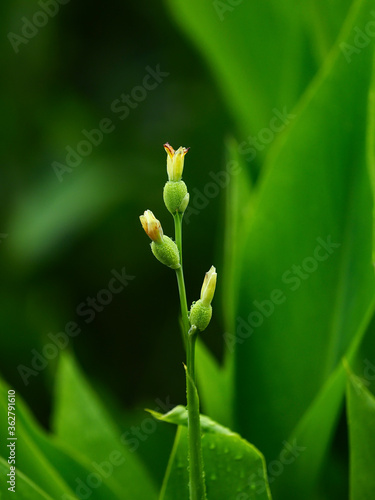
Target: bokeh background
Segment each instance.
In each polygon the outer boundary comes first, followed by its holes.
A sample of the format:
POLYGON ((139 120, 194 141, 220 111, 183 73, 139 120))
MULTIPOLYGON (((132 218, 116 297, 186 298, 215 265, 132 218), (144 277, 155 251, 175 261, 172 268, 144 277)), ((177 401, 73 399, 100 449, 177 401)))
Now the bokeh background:
MULTIPOLYGON (((85 369, 117 395, 124 405, 134 405, 144 398, 157 397, 164 386, 176 397, 184 394, 182 369, 179 379, 175 375, 183 355, 177 322, 178 302, 175 275, 153 259, 138 217, 148 207, 161 219, 166 234, 173 234, 173 221, 163 204, 162 189, 166 179, 166 155, 162 146, 167 140, 174 146, 190 146, 185 177, 191 191, 195 187, 201 190, 210 178, 207 173, 222 170, 224 165, 224 138, 234 128, 216 85, 206 65, 180 32, 163 4, 138 2, 98 4, 80 2, 61 5, 59 14, 15 54, 9 42, 3 46, 3 59, 7 74, 2 80, 3 129, 2 232, 9 235, 2 243, 2 306, 1 367, 6 378, 22 390, 16 364, 30 365, 31 350, 45 344, 48 332, 60 332, 68 321, 77 321, 84 331, 74 341, 74 348, 85 369), (81 131, 96 129, 103 118, 111 119, 115 127, 72 172, 63 172, 60 181, 53 167, 54 162, 65 163, 67 145, 77 150, 77 144, 86 138, 81 131), (113 268, 120 273, 124 266, 127 274, 136 278, 88 324, 76 312, 78 305, 107 287, 113 268), (112 102, 141 84, 147 72, 146 67, 159 68, 169 75, 153 90, 122 120, 111 109, 112 102)), ((212 262, 219 266, 223 250, 222 239, 217 232, 225 193, 221 192, 198 216, 192 215, 185 231, 186 279, 192 301, 198 296, 204 274, 212 262)), ((46 419, 48 393, 53 382, 52 371, 31 378, 25 397, 34 402, 40 417, 46 419)), ((28 1, 2 5, 3 33, 7 29, 18 33, 22 16, 32 16, 37 5, 28 1)), ((219 335, 214 343, 220 351, 219 335)), ((216 326, 220 325, 219 311, 216 326)))
MULTIPOLYGON (((40 353, 49 339, 47 334, 63 331, 67 322, 76 320, 83 332, 69 343, 84 370, 107 398, 116 400, 121 409, 140 409, 168 396, 176 404, 185 401, 185 385, 182 364, 184 356, 177 320, 179 307, 175 274, 157 262, 151 254, 148 240, 139 223, 139 215, 148 207, 161 219, 166 234, 172 234, 173 222, 162 201, 162 189, 166 179, 166 155, 162 146, 167 140, 175 147, 190 146, 185 177, 190 189, 201 190, 210 178, 208 173, 223 170, 225 159, 224 137, 236 130, 217 86, 206 64, 177 27, 165 5, 158 2, 72 2, 60 6, 60 11, 26 44, 19 45, 16 54, 7 36, 10 31, 22 37, 23 17, 31 20, 40 7, 36 2, 4 1, 0 7, 1 17, 3 76, 1 83, 2 132, 1 233, 9 235, 1 241, 1 305, 0 365, 3 376, 25 398, 40 421, 48 427, 57 358, 36 376, 31 376, 26 389, 17 367, 22 364, 32 369, 33 348, 40 353), (115 128, 77 167, 58 178, 52 165, 56 161, 66 165, 67 145, 77 150, 77 144, 85 138, 81 131, 96 129, 103 118, 111 119, 115 128), (80 304, 107 287, 113 268, 120 273, 125 266, 126 274, 136 278, 87 324, 76 312, 80 304), (112 102, 142 84, 147 66, 169 74, 122 121, 111 109, 112 102)), ((223 251, 222 225, 224 189, 185 227, 185 274, 190 301, 198 298, 204 274, 213 263, 220 269, 223 251)), ((222 349, 221 323, 220 308, 217 307, 209 342, 219 357, 222 349)))
MULTIPOLYGON (((184 268, 189 302, 198 298, 205 271, 214 263, 219 275, 214 318, 203 339, 221 363, 226 349, 223 335, 233 317, 223 306, 226 298, 222 276, 228 276, 226 206, 229 190, 224 187, 208 195, 203 192, 212 179, 227 169, 229 154, 240 154, 248 184, 258 185, 272 140, 262 140, 255 156, 249 153, 249 135, 257 137, 277 113, 301 111, 305 102, 297 104, 315 77, 332 58, 330 52, 348 13, 351 1, 263 3, 207 1, 187 7, 180 1, 110 0, 106 2, 68 1, 34 34, 26 26, 44 1, 3 0, 0 7, 2 77, 0 81, 2 128, 0 136, 2 157, 0 232, 0 367, 2 377, 23 397, 44 427, 49 427, 57 358, 38 374, 29 376, 27 387, 20 376, 19 365, 30 367, 33 356, 50 342, 48 335, 63 331, 67 323, 74 320, 83 331, 68 344, 82 368, 123 429, 138 421, 145 407, 155 407, 158 399, 179 404, 185 401, 184 354, 178 324, 179 306, 175 274, 154 260, 138 217, 147 208, 161 220, 165 234, 173 235, 173 221, 162 201, 162 189, 166 179, 166 156, 162 143, 191 148, 185 160, 184 178, 198 209, 184 226, 184 268), (123 272, 135 278, 86 324, 77 307, 107 287, 113 271, 123 272), (81 131, 97 129, 103 119, 111 119, 113 130, 69 172, 55 173, 57 163, 66 165, 67 147, 75 150, 86 135, 81 131), (149 67, 167 74, 158 85, 132 106, 125 118, 113 110, 114 102, 141 86, 149 67)), ((343 499, 348 485, 340 480, 348 471, 346 417, 342 409, 332 440, 330 468, 326 472, 327 489, 343 499)), ((162 479, 175 432, 165 425, 142 446, 141 454, 159 483, 162 479), (154 458, 156 448, 161 459, 154 458)), ((349 117, 330 133, 336 138, 358 124, 349 117)), ((315 207, 298 195, 294 211, 302 214, 306 208, 313 219, 315 207)), ((263 249, 274 254, 268 277, 277 270, 278 248, 263 249)), ((345 206, 344 182, 332 206, 345 206)), ((253 282, 249 297, 257 298, 258 277, 253 282)), ((339 81, 338 96, 345 95, 345 81, 339 81)), ((329 110, 329 117, 341 114, 340 105, 329 110)), ((345 353, 347 337, 338 350, 337 359, 345 353)), ((363 131, 360 127, 353 146, 358 147, 363 131)), ((250 276, 239 276, 243 290, 250 276)), ((328 273, 319 285, 336 279, 328 273)), ((309 251, 300 240, 302 259, 309 251)), ((321 180, 310 175, 309 182, 316 186, 321 180)), ((283 145, 283 130, 274 135, 283 145)), ((262 255, 261 236, 255 253, 262 255)), ((334 220, 332 232, 342 229, 334 220)), ((319 300, 316 286, 310 295, 319 300)), ((291 187, 293 180, 287 179, 284 186, 291 187)), ((277 241, 284 240, 275 230, 277 241)), ((371 197, 366 190, 365 204, 371 197)), ((357 90, 362 88, 360 74, 357 90)))

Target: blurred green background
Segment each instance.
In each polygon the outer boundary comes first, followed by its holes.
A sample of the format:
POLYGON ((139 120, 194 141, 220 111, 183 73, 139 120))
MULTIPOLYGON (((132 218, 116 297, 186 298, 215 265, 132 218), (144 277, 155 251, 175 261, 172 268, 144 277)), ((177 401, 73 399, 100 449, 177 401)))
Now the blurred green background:
MULTIPOLYGON (((177 321, 179 308, 175 275, 153 259, 138 217, 147 208, 161 220, 165 234, 173 235, 173 221, 164 206, 161 194, 166 178, 164 143, 191 148, 185 160, 184 178, 191 194, 191 212, 184 226, 184 264, 189 303, 198 298, 204 274, 214 263, 219 276, 212 323, 203 338, 220 362, 228 353, 223 333, 235 334, 237 314, 245 318, 254 299, 262 300, 279 284, 281 273, 310 255, 317 239, 331 235, 344 246, 326 268, 321 267, 299 294, 293 295, 285 309, 261 328, 263 334, 236 351, 235 402, 228 422, 272 459, 303 417, 310 409, 359 331, 365 330, 373 307, 374 286, 370 260, 372 195, 366 171, 368 93, 372 79, 373 38, 348 58, 340 43, 354 37, 353 26, 364 28, 373 18, 374 1, 287 2, 149 1, 66 2, 34 34, 28 23, 45 2, 3 0, 0 7, 2 74, 1 82, 2 166, 0 230, 1 302, 0 368, 3 378, 22 395, 42 424, 48 429, 57 358, 24 385, 18 367, 31 367, 32 357, 50 342, 48 335, 63 331, 67 322, 76 322, 82 332, 68 343, 82 368, 123 427, 138 420, 144 406, 154 407, 156 399, 185 403, 184 354, 177 321), (121 271, 135 278, 88 322, 76 308, 106 288, 115 271, 121 271), (67 150, 88 139, 82 131, 97 129, 104 118, 111 120, 112 130, 75 166, 57 176, 56 164, 66 164, 67 150), (230 159, 242 168, 237 186, 221 187, 213 179, 228 169, 230 159), (166 73, 155 88, 145 91, 139 88, 150 70, 166 73), (125 94, 133 96, 125 116, 120 113, 118 100, 125 94), (326 364, 318 364, 324 350, 326 364), (279 129, 271 128, 276 115, 279 129), (289 333, 293 347, 284 342, 289 333)), ((325 408, 320 415, 329 416, 321 450, 331 450, 324 480, 326 498, 343 498, 348 486, 340 479, 348 471, 346 417, 339 400, 331 414, 325 408)), ((141 449, 157 480, 162 481, 174 429, 164 428, 141 449), (160 461, 153 461, 152 452, 162 442, 160 461)), ((374 351, 373 341, 367 339, 365 356, 374 351)))
MULTIPOLYGON (((137 217, 148 207, 161 219, 166 234, 172 234, 173 222, 163 204, 161 194, 166 178, 166 155, 162 146, 167 140, 174 146, 190 146, 185 179, 191 191, 195 187, 201 190, 210 178, 207 173, 222 170, 224 165, 223 137, 234 128, 216 85, 201 57, 178 30, 164 6, 155 2, 72 3, 61 5, 59 14, 15 54, 9 41, 3 44, 2 57, 6 75, 2 80, 3 156, 1 232, 9 235, 2 241, 1 336, 1 364, 3 375, 22 393, 43 421, 47 423, 49 392, 53 383, 54 366, 33 378, 26 391, 17 371, 18 364, 30 365, 32 348, 39 350, 48 340, 47 334, 62 331, 68 321, 76 321, 83 331, 72 343, 80 361, 89 374, 119 398, 124 406, 134 406, 168 393, 178 403, 184 396, 183 350, 177 324, 178 302, 175 276, 154 260, 137 217), (85 138, 81 131, 96 129, 103 118, 111 119, 115 128, 72 172, 63 173, 60 182, 52 166, 55 161, 65 164, 66 146, 76 147, 85 138), (76 312, 78 305, 107 286, 113 269, 121 273, 123 266, 135 279, 87 324, 76 312), (112 102, 142 84, 147 66, 169 74, 122 121, 111 109, 112 102)), ((222 237, 217 233, 225 192, 221 191, 197 217, 193 214, 185 230, 186 278, 191 300, 197 297, 207 266, 222 260, 222 237)), ((11 31, 21 34, 21 16, 32 18, 37 6, 35 2, 2 2, 2 32, 11 31)), ((221 335, 210 343, 220 353, 221 335)), ((220 331, 221 318, 218 307, 215 327, 220 331)))
MULTIPOLYGON (((1 241, 1 305, 0 365, 3 378, 23 396, 39 420, 48 428, 57 357, 24 385, 18 369, 21 364, 32 369, 33 349, 40 353, 52 334, 63 331, 67 322, 75 321, 83 331, 69 343, 89 378, 101 389, 103 398, 116 401, 120 412, 133 410, 142 416, 143 407, 158 407, 155 399, 183 404, 185 398, 184 355, 178 324, 179 304, 175 274, 154 260, 138 217, 148 207, 161 219, 165 233, 172 235, 173 221, 163 203, 161 192, 166 179, 166 154, 162 146, 167 140, 175 147, 190 146, 185 179, 191 189, 201 189, 210 179, 208 173, 222 170, 225 162, 223 138, 235 128, 215 82, 202 58, 181 33, 165 5, 155 2, 72 2, 60 6, 59 12, 26 43, 18 44, 16 54, 7 35, 10 31, 22 37, 23 17, 31 20, 40 7, 36 1, 6 1, 1 4, 2 57, 4 72, 1 82, 1 114, 4 118, 2 132, 1 233, 9 235, 1 241), (60 181, 53 168, 54 161, 66 164, 67 145, 77 151, 77 144, 85 138, 81 131, 96 129, 104 118, 109 118, 115 127, 72 172, 63 174, 60 181), (106 288, 114 270, 124 269, 136 278, 88 323, 76 313, 78 305, 106 288), (122 120, 111 108, 113 102, 142 84, 148 66, 169 74, 122 120)), ((211 263, 221 266, 223 254, 222 234, 217 232, 223 212, 224 189, 185 228, 185 274, 190 301, 198 298, 202 280, 211 263)), ((219 356, 222 351, 222 318, 218 307, 209 343, 219 356)), ((163 477, 169 450, 165 447, 165 461, 157 461, 154 468, 163 477)), ((173 429, 168 427, 162 436, 168 435, 172 445, 173 429)))

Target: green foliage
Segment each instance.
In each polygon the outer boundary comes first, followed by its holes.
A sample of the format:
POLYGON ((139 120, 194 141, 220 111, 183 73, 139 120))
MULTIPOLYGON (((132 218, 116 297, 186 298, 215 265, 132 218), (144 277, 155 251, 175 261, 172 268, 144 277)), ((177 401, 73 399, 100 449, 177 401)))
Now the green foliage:
MULTIPOLYGON (((17 498, 24 500, 52 500, 52 497, 48 495, 44 492, 36 485, 31 481, 20 471, 18 471, 17 484, 17 498)), ((2 476, 5 477, 9 472, 9 466, 7 462, 0 456, 0 471, 2 476)))
MULTIPOLYGON (((329 58, 306 93, 286 134, 269 156, 257 195, 250 223, 242 269, 246 278, 242 280, 238 313, 242 323, 237 324, 240 346, 237 350, 237 370, 238 388, 237 413, 241 431, 261 448, 269 459, 277 455, 281 443, 299 423, 323 385, 347 351, 374 300, 375 286, 371 258, 372 200, 366 162, 366 121, 373 52, 364 50, 348 64, 339 48, 340 44, 351 39, 353 26, 366 24, 369 9, 365 3, 354 6, 329 58), (259 317, 259 307, 263 307, 262 324, 257 329, 249 325, 251 310, 259 317), (271 301, 274 290, 280 290, 280 299, 271 301), (261 377, 257 386, 251 383, 257 373, 261 377), (250 419, 243 410, 244 406, 252 409, 250 419), (250 340, 241 341, 241 335, 247 337, 254 331, 250 340), (264 306, 248 306, 256 301, 264 306)), ((327 398, 327 417, 332 414, 332 401, 337 403, 334 415, 340 412, 340 397, 327 398)), ((320 445, 327 450, 331 433, 320 434, 327 439, 320 445)), ((307 468, 299 486, 305 490, 307 473, 307 468)), ((305 457, 314 449, 309 447, 305 457)))
MULTIPOLYGON (((202 414, 201 418, 202 440, 202 447, 208 498, 214 498, 218 500, 235 500, 239 498, 246 499, 256 498, 270 500, 270 495, 264 458, 258 450, 243 439, 239 435, 220 425, 202 414)), ((167 414, 163 415, 156 412, 150 412, 154 417, 163 421, 178 425, 178 429, 175 442, 167 472, 159 500, 171 500, 177 497, 185 500, 189 499, 188 489, 187 458, 187 410, 179 405, 167 414)))
POLYGON ((228 427, 232 427, 233 421, 233 357, 228 356, 223 367, 219 363, 202 341, 198 338, 196 346, 196 352, 197 374, 199 390, 204 404, 204 413, 208 414, 215 420, 228 427))
POLYGON ((156 491, 150 477, 135 453, 131 452, 126 446, 127 442, 109 416, 105 409, 84 379, 71 357, 65 356, 61 358, 60 367, 57 377, 57 386, 53 427, 58 437, 70 446, 75 448, 98 464, 107 464, 108 468, 112 470, 108 475, 108 482, 119 497, 133 499, 156 498, 156 491))
MULTIPOLYGON (((190 200, 184 216, 184 271, 189 299, 197 297, 199 266, 214 261, 220 275, 211 323, 197 343, 197 383, 201 397, 204 462, 209 500, 271 499, 278 500, 346 500, 372 500, 374 493, 375 403, 370 379, 359 371, 364 359, 375 370, 374 314, 375 296, 374 259, 375 125, 375 0, 257 1, 167 0, 164 10, 159 2, 122 4, 111 0, 104 12, 85 2, 60 6, 62 11, 15 55, 10 45, 2 53, 8 74, 1 80, 4 133, 0 265, 2 273, 0 359, 1 363, 0 402, 1 437, 6 429, 7 392, 10 385, 17 392, 17 499, 74 499, 89 493, 91 500, 161 500, 188 499, 186 410, 180 405, 167 414, 152 413, 160 421, 177 425, 174 446, 143 432, 134 450, 134 434, 145 421, 138 411, 163 393, 177 404, 185 402, 181 350, 175 324, 177 313, 175 284, 163 266, 153 266, 136 215, 147 205, 167 214, 156 188, 165 179, 164 141, 192 146, 183 179, 189 184, 190 200), (23 383, 18 369, 52 341, 49 335, 77 319, 80 335, 67 340, 85 366, 85 376, 72 355, 62 352, 23 383), (57 178, 51 163, 65 160, 67 143, 75 149, 84 128, 91 130, 108 114, 116 127, 77 167, 57 178), (140 86, 146 65, 157 66, 170 75, 122 120, 110 110, 112 101, 140 86), (80 314, 89 297, 103 296, 114 269, 124 269, 137 278, 107 305, 92 307, 92 322, 80 314), (54 402, 50 432, 38 423, 39 416, 47 426, 52 391, 54 402), (100 486, 89 486, 92 475, 99 474, 100 486), (122 402, 116 410, 108 389, 122 402), (129 407, 138 407, 136 417, 129 407)), ((33 17, 33 3, 5 0, 1 7, 3 33, 20 30, 21 16, 33 17)), ((0 447, 0 494, 6 499, 7 449, 0 447)), ((181 192, 170 194, 174 213, 187 191, 181 182, 181 192)), ((157 436, 170 427, 153 420, 157 436)))
POLYGON ((375 400, 374 395, 365 387, 369 382, 360 378, 355 375, 348 369, 347 398, 347 405, 350 443, 350 496, 351 500, 370 500, 373 496, 375 489, 375 480, 374 476, 375 460, 375 400))

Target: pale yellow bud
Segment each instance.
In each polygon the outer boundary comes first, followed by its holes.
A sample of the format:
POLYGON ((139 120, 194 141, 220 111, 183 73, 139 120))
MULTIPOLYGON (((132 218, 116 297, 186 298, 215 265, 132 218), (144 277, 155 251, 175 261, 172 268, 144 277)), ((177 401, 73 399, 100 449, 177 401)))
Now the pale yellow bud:
POLYGON ((184 155, 188 152, 189 148, 181 147, 175 151, 172 146, 168 143, 164 144, 164 148, 167 153, 167 169, 168 177, 169 181, 181 181, 184 165, 184 155))
POLYGON ((200 297, 204 305, 210 305, 212 301, 215 292, 217 277, 216 268, 212 265, 208 273, 206 273, 201 291, 201 295, 200 297))
POLYGON ((156 243, 161 243, 163 240, 163 232, 160 221, 156 219, 154 215, 150 210, 146 210, 143 215, 140 216, 140 220, 143 228, 148 236, 156 243))

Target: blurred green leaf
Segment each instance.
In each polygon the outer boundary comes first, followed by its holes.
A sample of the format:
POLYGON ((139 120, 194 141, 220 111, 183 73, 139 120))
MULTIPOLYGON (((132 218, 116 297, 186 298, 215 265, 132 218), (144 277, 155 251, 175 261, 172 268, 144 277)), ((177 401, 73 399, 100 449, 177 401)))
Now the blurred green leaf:
MULTIPOLYGON (((323 62, 328 55, 331 48, 335 41, 344 21, 351 4, 353 0, 331 0, 329 3, 324 0, 310 0, 307 5, 305 4, 303 9, 305 26, 310 35, 313 50, 315 57, 319 64, 323 62)), ((290 8, 290 3, 286 8, 290 8)))
POLYGON ((227 356, 225 363, 222 367, 202 341, 198 340, 196 344, 196 366, 200 398, 206 413, 223 425, 230 426, 233 420, 232 412, 233 408, 233 356, 227 356))
MULTIPOLYGON (((257 449, 243 439, 237 434, 202 415, 201 419, 202 441, 202 448, 204 463, 208 498, 218 500, 237 500, 241 498, 248 498, 271 499, 267 479, 266 465, 263 457, 257 449)), ((181 405, 164 415, 153 411, 149 412, 157 419, 178 425, 176 438, 159 500, 189 500, 188 483, 188 476, 187 417, 187 410, 181 405)))
POLYGON ((57 470, 62 478, 73 491, 80 497, 80 495, 91 494, 93 490, 87 483, 91 483, 90 477, 94 475, 98 475, 100 479, 100 487, 94 488, 95 492, 95 498, 99 500, 105 500, 109 499, 114 500, 121 497, 122 492, 119 488, 116 490, 117 483, 112 484, 112 473, 113 465, 107 462, 104 467, 100 467, 100 464, 95 464, 80 453, 80 450, 67 446, 54 436, 50 435, 40 428, 28 409, 17 396, 17 425, 20 418, 22 422, 22 433, 25 432, 52 466, 57 470))
MULTIPOLYGON (((275 483, 273 491, 276 498, 287 498, 291 490, 298 494, 309 498, 306 491, 312 491, 325 460, 328 446, 331 441, 339 416, 343 401, 346 379, 346 374, 343 364, 339 363, 335 370, 324 384, 288 439, 289 443, 295 442, 306 450, 296 460, 287 466, 275 483)), ((346 357, 351 362, 357 354, 367 328, 374 311, 374 302, 370 307, 350 347, 347 352, 346 357)))
POLYGON ((115 174, 108 169, 95 167, 85 171, 73 171, 60 183, 51 169, 51 178, 40 184, 37 188, 22 196, 14 210, 10 222, 10 231, 12 235, 7 250, 18 263, 38 263, 51 253, 59 253, 67 244, 72 236, 80 233, 83 227, 87 227, 99 219, 125 196, 124 186, 120 184, 115 174))
MULTIPOLYGON (((290 435, 346 352, 371 308, 375 293, 375 286, 371 262, 372 201, 366 161, 366 135, 367 111, 373 52, 371 44, 353 56, 350 65, 340 47, 341 42, 353 43, 353 27, 364 26, 371 19, 369 2, 355 1, 337 43, 316 79, 306 93, 286 134, 272 146, 263 176, 260 180, 245 245, 237 322, 236 347, 236 409, 240 432, 261 448, 269 460, 276 458, 284 440, 290 435)), ((334 425, 332 401, 326 398, 327 408, 334 425)), ((335 397, 338 412, 342 398, 335 397)), ((327 428, 322 435, 331 435, 327 428)))
POLYGON ((371 183, 374 203, 373 206, 373 250, 372 259, 374 267, 375 265, 375 57, 373 63, 373 67, 372 80, 369 94, 368 117, 367 140, 367 156, 369 172, 371 183))
POLYGON ((89 460, 76 448, 70 447, 54 436, 48 436, 39 427, 31 417, 26 410, 24 412, 28 417, 26 424, 27 431, 37 445, 39 449, 53 466, 58 470, 61 476, 66 482, 75 492, 78 498, 85 495, 90 495, 95 491, 95 499, 100 500, 115 500, 121 497, 122 491, 113 479, 112 475, 113 465, 107 461, 106 464, 97 464, 89 460), (99 483, 95 482, 95 478, 99 478, 99 483), (90 479, 95 475, 94 482, 90 479))
POLYGON ((375 477, 374 473, 375 467, 375 396, 369 392, 365 385, 364 381, 355 375, 347 368, 348 373, 347 394, 347 402, 350 448, 350 500, 371 500, 374 498, 375 485, 375 477))
POLYGON ((121 492, 121 499, 140 500, 156 498, 157 493, 150 476, 136 454, 125 446, 126 441, 104 408, 78 368, 72 356, 64 354, 61 358, 57 376, 56 395, 54 418, 54 427, 59 438, 69 445, 100 465, 109 462, 113 467, 111 485, 117 484, 116 490, 121 492))
MULTIPOLYGON (((23 405, 20 397, 16 393, 16 438, 17 436, 16 448, 17 468, 21 471, 25 471, 30 480, 41 488, 45 493, 53 498, 60 498, 65 494, 70 495, 71 498, 76 498, 69 486, 68 486, 54 463, 51 463, 39 448, 28 428, 33 427, 32 418, 23 405)), ((8 395, 8 387, 0 380, 0 411, 2 416, 2 428, 7 429, 8 395)), ((7 460, 7 456, 8 448, 2 446, 1 451, 2 457, 7 460)))
POLYGON ((239 284, 241 276, 241 268, 239 264, 241 260, 241 251, 243 253, 245 233, 244 228, 248 227, 251 216, 251 208, 253 200, 253 188, 248 174, 246 162, 243 156, 239 154, 237 142, 232 139, 227 142, 227 171, 231 172, 229 183, 226 190, 225 211, 224 259, 222 277, 222 302, 225 325, 227 330, 231 330, 235 323, 236 313, 238 306, 239 284))
MULTIPOLYGON (((306 2, 302 4, 296 0, 260 2, 254 0, 232 3, 218 0, 208 1, 193 0, 187 3, 181 0, 168 0, 177 23, 190 36, 197 47, 203 54, 211 68, 233 114, 241 128, 241 134, 259 133, 263 128, 268 126, 276 107, 280 112, 286 108, 290 113, 307 86, 336 38, 349 5, 349 0, 330 2, 306 2)), ((263 144, 259 152, 262 157, 269 146, 263 144)))
POLYGON ((286 106, 290 111, 295 102, 296 93, 302 78, 300 60, 304 56, 299 53, 304 51, 303 31, 297 23, 296 10, 286 9, 278 2, 261 3, 253 1, 246 1, 235 7, 231 7, 225 2, 194 0, 188 3, 178 0, 171 0, 169 4, 179 25, 192 39, 205 56, 230 107, 244 132, 258 131, 267 125, 272 115, 272 107, 286 106), (294 65, 292 73, 286 67, 292 61, 294 65), (288 85, 283 86, 283 77, 288 76, 288 85), (277 85, 274 74, 278 74, 277 85), (276 39, 278 50, 275 51, 276 39))
MULTIPOLYGON (((54 499, 43 491, 26 476, 22 472, 17 466, 16 490, 16 494, 17 500, 52 500, 54 499)), ((0 473, 2 478, 6 478, 9 473, 9 465, 6 460, 0 457, 0 473)), ((15 496, 12 492, 8 492, 6 488, 10 485, 6 485, 4 479, 0 485, 0 498, 11 498, 15 496), (4 497, 1 497, 3 493, 4 497)))
MULTIPOLYGON (((224 251, 222 270, 220 274, 222 301, 222 311, 226 332, 232 331, 235 323, 235 316, 238 305, 238 292, 241 270, 238 264, 240 260, 240 253, 242 249, 243 233, 242 229, 249 214, 248 208, 251 202, 251 185, 244 159, 238 153, 237 143, 233 140, 228 140, 227 145, 228 152, 226 167, 227 176, 226 195, 224 251)), ((198 382, 200 397, 206 413, 218 422, 229 427, 233 427, 234 371, 234 353, 226 348, 224 352, 224 360, 221 366, 203 342, 198 341, 196 349, 198 382)))

